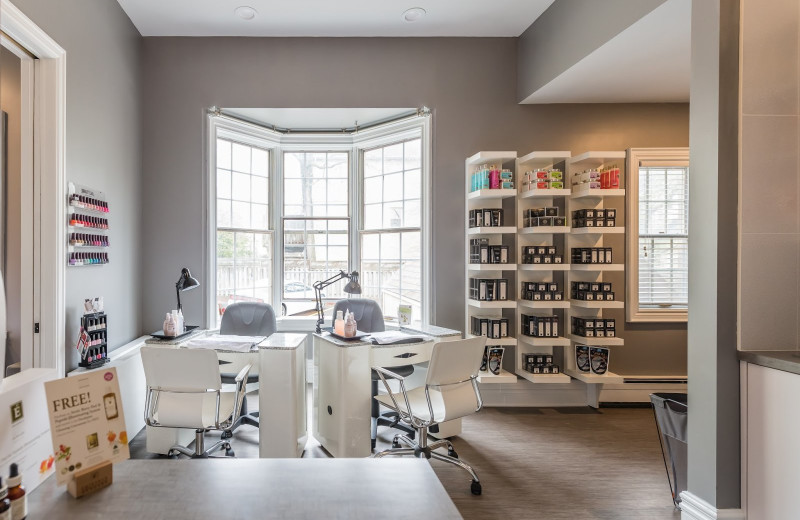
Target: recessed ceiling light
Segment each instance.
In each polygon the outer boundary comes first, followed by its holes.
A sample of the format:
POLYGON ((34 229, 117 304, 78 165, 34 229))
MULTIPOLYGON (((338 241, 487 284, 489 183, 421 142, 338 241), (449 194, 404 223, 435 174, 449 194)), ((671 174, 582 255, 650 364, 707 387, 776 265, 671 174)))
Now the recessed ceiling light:
POLYGON ((426 10, 420 7, 413 7, 403 12, 403 19, 407 22, 412 23, 410 22, 415 22, 425 16, 426 10))
POLYGON ((235 9, 235 14, 239 17, 244 20, 251 20, 255 18, 257 14, 257 10, 252 7, 248 6, 240 6, 235 9))

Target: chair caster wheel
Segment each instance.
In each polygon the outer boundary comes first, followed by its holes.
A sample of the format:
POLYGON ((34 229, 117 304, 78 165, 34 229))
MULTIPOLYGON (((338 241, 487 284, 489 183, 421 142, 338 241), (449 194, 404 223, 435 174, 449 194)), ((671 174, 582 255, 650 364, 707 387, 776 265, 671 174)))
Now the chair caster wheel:
POLYGON ((399 449, 400 447, 400 443, 395 440, 393 440, 391 447, 393 449, 399 449))
POLYGON ((222 433, 220 438, 223 439, 227 439, 231 438, 233 434, 231 430, 224 430, 222 433))
POLYGON ((481 495, 482 491, 482 488, 480 482, 476 481, 472 481, 471 486, 471 493, 474 495, 481 495))
POLYGON ((225 456, 228 457, 235 457, 235 453, 233 449, 226 449, 225 452, 225 456))
POLYGON ((450 448, 448 450, 448 456, 457 459, 459 458, 457 453, 454 449, 450 448))
POLYGON ((167 455, 169 459, 176 460, 178 459, 178 454, 174 452, 170 451, 167 455))

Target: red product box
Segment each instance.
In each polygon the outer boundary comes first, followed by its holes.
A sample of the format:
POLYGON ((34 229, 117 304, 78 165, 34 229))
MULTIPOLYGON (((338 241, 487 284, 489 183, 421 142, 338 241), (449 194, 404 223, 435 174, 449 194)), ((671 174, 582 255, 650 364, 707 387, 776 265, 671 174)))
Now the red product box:
POLYGON ((609 172, 607 171, 602 171, 600 175, 600 183, 601 189, 607 189, 609 186, 609 172))
POLYGON ((619 168, 613 168, 609 173, 609 189, 615 189, 619 188, 620 182, 620 172, 619 168))
POLYGON ((546 171, 537 171, 536 170, 535 175, 537 179, 548 179, 548 172, 546 171))

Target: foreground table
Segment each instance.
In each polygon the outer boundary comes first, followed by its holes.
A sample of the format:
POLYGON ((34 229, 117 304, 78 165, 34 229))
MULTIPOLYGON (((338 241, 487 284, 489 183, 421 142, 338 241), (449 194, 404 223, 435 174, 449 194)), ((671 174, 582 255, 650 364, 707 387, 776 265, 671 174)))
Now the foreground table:
POLYGON ((427 461, 410 458, 406 459, 213 459, 191 460, 130 460, 114 465, 114 483, 109 487, 79 499, 72 498, 52 477, 38 487, 28 498, 28 518, 91 519, 111 519, 140 518, 144 519, 267 518, 350 519, 371 518, 420 518, 453 519, 461 517, 427 461))

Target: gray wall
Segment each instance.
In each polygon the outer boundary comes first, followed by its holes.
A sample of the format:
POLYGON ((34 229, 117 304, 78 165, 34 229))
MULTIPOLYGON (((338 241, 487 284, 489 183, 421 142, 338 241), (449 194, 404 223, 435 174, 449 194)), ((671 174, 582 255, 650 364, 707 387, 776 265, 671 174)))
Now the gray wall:
MULTIPOLYGON (((188 266, 196 277, 203 280, 203 234, 202 207, 204 111, 207 107, 369 107, 430 106, 433 110, 433 215, 435 322, 441 326, 463 329, 464 199, 464 158, 480 150, 570 150, 577 154, 587 150, 688 145, 688 105, 569 105, 521 106, 516 103, 517 38, 446 39, 206 38, 144 38, 144 103, 143 267, 143 314, 145 331, 161 327, 164 312, 174 306, 174 284, 181 266, 188 266)), ((622 332, 627 345, 615 352, 615 371, 622 373, 686 373, 686 327, 675 325, 653 327, 639 325, 622 332)), ((202 293, 194 292, 183 298, 188 323, 202 323, 202 293)))
POLYGON ((599 2, 592 0, 560 0, 551 5, 519 38, 518 47, 517 100, 521 102, 624 30, 663 3, 666 0, 606 0, 599 2))
POLYGON ((67 51, 67 101, 66 180, 104 191, 110 203, 110 264, 104 266, 68 267, 66 274, 66 369, 77 366, 76 344, 83 298, 104 296, 108 316, 109 342, 112 348, 129 341, 141 334, 141 262, 142 252, 140 240, 141 204, 141 73, 140 58, 141 36, 116 2, 105 0, 54 2, 50 0, 15 0, 14 4, 67 51))
MULTIPOLYGON (((6 294, 8 343, 5 360, 0 359, 0 370, 4 370, 7 365, 20 361, 21 319, 20 307, 21 295, 21 227, 22 223, 21 174, 21 60, 6 48, 0 48, 0 109, 8 114, 7 183, 6 187, 7 213, 7 237, 5 245, 6 264, 4 275, 6 294)), ((24 207, 29 211, 32 201, 27 201, 24 207)))
POLYGON ((800 84, 798 80, 798 33, 800 29, 800 3, 796 0, 743 0, 742 25, 742 158, 741 173, 742 193, 740 349, 794 350, 799 347, 798 330, 800 326, 797 287, 800 282, 800 225, 798 139, 800 84))
POLYGON ((690 183, 689 288, 688 350, 689 354, 688 490, 718 509, 738 508, 740 503, 740 438, 739 373, 736 345, 737 302, 738 196, 738 168, 739 0, 704 0, 692 2, 692 57, 690 161, 692 170, 690 183))

